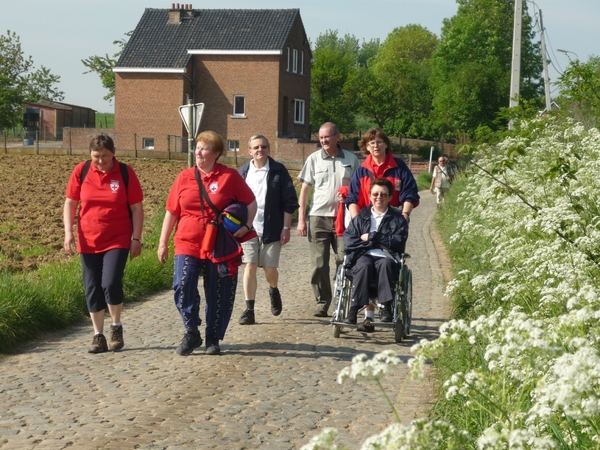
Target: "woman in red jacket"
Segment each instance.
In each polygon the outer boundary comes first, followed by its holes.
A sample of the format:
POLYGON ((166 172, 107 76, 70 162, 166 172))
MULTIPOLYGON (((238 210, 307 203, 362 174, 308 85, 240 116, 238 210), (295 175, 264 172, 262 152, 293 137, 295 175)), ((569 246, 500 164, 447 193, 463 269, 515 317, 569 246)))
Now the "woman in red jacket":
POLYGON ((75 244, 80 255, 87 305, 95 332, 89 353, 98 353, 121 349, 124 345, 121 314, 124 297, 122 279, 128 255, 133 259, 141 254, 141 238, 144 218, 143 205, 143 195, 139 181, 132 168, 121 163, 114 157, 115 149, 113 140, 108 136, 101 135, 92 139, 90 146, 91 161, 79 163, 72 173, 68 183, 63 214, 65 235, 64 248, 69 255, 75 254, 75 244), (110 339, 108 343, 103 333, 105 310, 107 306, 112 319, 110 339), (77 243, 74 236, 73 227, 78 203, 80 207, 77 217, 77 243))

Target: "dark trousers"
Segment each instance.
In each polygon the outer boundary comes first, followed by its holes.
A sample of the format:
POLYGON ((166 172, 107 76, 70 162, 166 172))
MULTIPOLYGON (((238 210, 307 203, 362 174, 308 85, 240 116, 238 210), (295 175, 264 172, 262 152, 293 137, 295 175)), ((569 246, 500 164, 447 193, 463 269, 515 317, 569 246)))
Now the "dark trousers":
POLYGON ((331 280, 329 263, 330 261, 330 247, 336 255, 336 268, 343 260, 343 250, 344 246, 342 237, 338 237, 335 232, 335 217, 309 216, 308 233, 308 238, 312 272, 311 279, 311 283, 317 303, 323 305, 328 308, 332 299, 331 280))
POLYGON ((123 284, 122 283, 124 271, 129 253, 129 249, 113 249, 106 252, 93 254, 80 254, 80 258, 82 265, 82 273, 88 311, 93 313, 102 311, 107 308, 107 304, 114 305, 122 304, 124 300, 123 284))
POLYGON ((220 340, 224 338, 233 311, 237 281, 237 268, 233 272, 227 263, 215 264, 209 260, 205 260, 186 255, 176 255, 174 266, 174 302, 180 312, 185 329, 197 329, 202 322, 199 313, 201 300, 198 290, 199 275, 203 275, 203 282, 206 306, 205 310, 206 328, 206 338, 216 338, 220 340))
POLYGON ((397 264, 393 259, 386 257, 376 257, 367 254, 360 257, 352 268, 353 290, 353 299, 352 306, 358 306, 359 309, 369 304, 369 287, 374 279, 377 289, 377 296, 379 303, 384 303, 393 300, 393 287, 398 275, 398 268, 397 264))

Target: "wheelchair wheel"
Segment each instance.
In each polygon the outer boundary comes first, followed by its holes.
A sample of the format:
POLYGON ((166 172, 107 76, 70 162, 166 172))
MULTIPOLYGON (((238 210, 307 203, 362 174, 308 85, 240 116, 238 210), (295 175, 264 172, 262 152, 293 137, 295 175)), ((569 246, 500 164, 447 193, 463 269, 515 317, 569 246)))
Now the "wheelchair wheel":
POLYGON ((339 338, 340 336, 341 331, 341 327, 338 325, 334 325, 333 333, 333 337, 335 338, 339 338))
POLYGON ((404 309, 402 306, 405 301, 405 293, 400 294, 402 291, 403 281, 407 271, 403 269, 400 275, 400 278, 396 286, 396 296, 395 309, 396 321, 394 327, 394 337, 396 343, 401 343, 404 337, 405 326, 405 322, 404 309))
POLYGON ((394 332, 395 342, 397 343, 401 343, 404 336, 404 324, 401 315, 399 315, 397 320, 394 326, 394 332))
MULTIPOLYGON (((352 283, 345 277, 345 269, 341 264, 337 270, 334 293, 335 308, 332 315, 332 322, 343 322, 348 315, 352 299, 352 283)), ((342 326, 338 325, 334 325, 333 330, 333 334, 334 338, 339 338, 342 326)))
POLYGON ((412 270, 408 269, 404 281, 403 291, 405 293, 402 304, 404 323, 404 339, 410 334, 411 321, 412 317, 412 270))

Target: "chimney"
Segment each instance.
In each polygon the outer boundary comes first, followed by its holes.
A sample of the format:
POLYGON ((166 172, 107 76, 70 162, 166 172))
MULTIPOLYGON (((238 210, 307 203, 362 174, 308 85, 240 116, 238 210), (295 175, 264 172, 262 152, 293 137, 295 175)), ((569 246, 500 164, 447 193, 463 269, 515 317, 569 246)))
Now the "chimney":
POLYGON ((186 4, 172 3, 171 9, 169 11, 168 23, 173 24, 180 23, 182 19, 188 19, 192 18, 193 14, 192 8, 192 4, 186 4))

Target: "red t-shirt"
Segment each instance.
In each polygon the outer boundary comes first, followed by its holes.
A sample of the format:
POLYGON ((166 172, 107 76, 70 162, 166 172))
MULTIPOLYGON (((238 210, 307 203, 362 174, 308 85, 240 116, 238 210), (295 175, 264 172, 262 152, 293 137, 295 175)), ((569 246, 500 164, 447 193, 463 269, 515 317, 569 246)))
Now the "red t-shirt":
MULTIPOLYGON (((166 204, 166 210, 178 217, 177 225, 174 237, 175 249, 175 255, 187 255, 202 259, 210 259, 208 254, 200 249, 205 232, 205 226, 216 216, 204 199, 204 218, 202 214, 200 203, 200 190, 195 177, 195 168, 190 168, 182 171, 176 179, 170 191, 166 204)), ((207 175, 200 173, 210 199, 216 208, 221 211, 233 202, 238 202, 250 205, 255 199, 254 194, 237 171, 221 164, 216 163, 212 171, 207 175)))
POLYGON ((80 203, 77 219, 78 252, 86 254, 93 253, 100 253, 117 248, 130 249, 132 230, 132 226, 128 206, 143 202, 143 193, 138 179, 132 168, 128 166, 129 180, 127 191, 121 175, 119 164, 115 157, 115 164, 110 172, 103 173, 91 164, 82 186, 79 181, 85 161, 78 164, 70 176, 65 196, 80 203))

